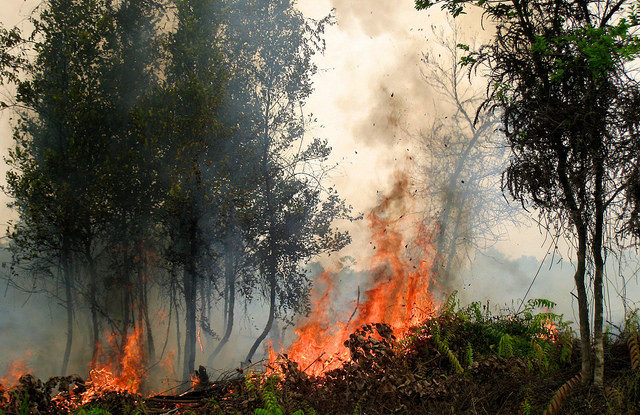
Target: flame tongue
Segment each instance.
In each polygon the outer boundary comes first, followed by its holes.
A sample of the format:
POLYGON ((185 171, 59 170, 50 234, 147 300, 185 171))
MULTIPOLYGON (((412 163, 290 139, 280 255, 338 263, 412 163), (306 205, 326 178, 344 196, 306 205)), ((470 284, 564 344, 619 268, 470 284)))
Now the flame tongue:
POLYGON ((370 259, 370 287, 366 292, 366 301, 362 304, 353 304, 357 309, 349 320, 332 323, 332 316, 336 314, 332 308, 332 299, 336 291, 335 272, 326 271, 318 276, 311 294, 312 309, 308 317, 301 322, 295 330, 298 339, 288 349, 287 354, 291 360, 298 363, 300 369, 317 376, 341 366, 349 357, 349 351, 344 345, 351 332, 367 323, 388 323, 397 338, 402 338, 408 329, 420 323, 434 312, 436 307, 429 289, 432 278, 432 268, 435 252, 429 234, 423 225, 415 227, 405 214, 410 211, 413 200, 409 191, 409 183, 406 176, 400 176, 393 189, 368 216, 375 253, 370 259))
MULTIPOLYGON (((24 356, 20 359, 10 362, 3 376, 0 377, 0 383, 3 387, 7 388, 17 383, 21 376, 31 372, 31 369, 24 362, 31 357, 31 351, 27 350, 24 356)), ((0 397, 1 399, 1 392, 0 397)))
POLYGON ((121 349, 117 346, 116 336, 112 334, 107 341, 113 351, 122 350, 114 356, 106 357, 106 363, 101 363, 103 353, 100 347, 98 354, 92 363, 92 367, 90 371, 87 391, 82 395, 82 402, 87 403, 97 396, 106 391, 123 392, 138 394, 145 376, 144 364, 143 331, 142 326, 138 326, 125 336, 124 345, 121 349))

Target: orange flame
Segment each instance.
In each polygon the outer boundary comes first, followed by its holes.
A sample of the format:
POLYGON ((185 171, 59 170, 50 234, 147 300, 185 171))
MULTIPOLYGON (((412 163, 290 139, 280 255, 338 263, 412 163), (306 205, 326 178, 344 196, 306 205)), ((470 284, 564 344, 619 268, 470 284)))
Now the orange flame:
POLYGON ((542 327, 546 333, 541 335, 540 337, 555 343, 558 339, 558 328, 556 324, 552 319, 546 318, 542 326, 542 327))
MULTIPOLYGON (((366 298, 363 304, 356 304, 357 310, 348 321, 332 322, 332 298, 336 289, 335 272, 325 271, 318 276, 311 293, 312 310, 307 318, 300 322, 295 330, 298 339, 288 348, 287 355, 291 360, 298 363, 300 369, 309 374, 319 376, 330 370, 340 367, 350 356, 344 344, 354 330, 367 323, 388 323, 397 338, 402 338, 410 328, 419 324, 436 311, 436 303, 429 290, 432 279, 432 268, 436 254, 429 233, 423 225, 415 227, 408 217, 413 200, 409 190, 409 182, 406 176, 400 175, 393 189, 367 217, 372 234, 371 241, 376 252, 370 259, 369 276, 371 287, 366 292, 366 298)), ((276 361, 271 352, 269 362, 276 361)))
MULTIPOLYGON (((104 358, 100 355, 104 354, 100 348, 98 355, 91 364, 92 368, 90 371, 87 391, 83 395, 82 402, 86 403, 96 396, 105 391, 127 392, 135 394, 139 393, 145 377, 143 335, 142 326, 138 326, 126 335, 122 351, 114 356, 106 356, 106 363, 98 362, 104 358)), ((112 350, 119 350, 116 339, 116 334, 109 336, 108 342, 112 350)))
POLYGON ((5 387, 11 387, 17 383, 21 376, 31 372, 31 369, 24 363, 31 355, 31 351, 27 350, 25 356, 17 360, 10 362, 5 372, 1 378, 0 376, 0 385, 3 385, 5 387))

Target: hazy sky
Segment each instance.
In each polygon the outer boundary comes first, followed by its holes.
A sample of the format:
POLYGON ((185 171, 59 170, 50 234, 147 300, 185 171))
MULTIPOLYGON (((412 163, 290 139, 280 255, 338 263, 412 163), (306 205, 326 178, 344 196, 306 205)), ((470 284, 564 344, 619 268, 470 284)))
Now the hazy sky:
MULTIPOLYGON (((338 189, 358 211, 365 212, 376 203, 378 195, 387 190, 392 183, 394 171, 411 169, 407 161, 408 154, 415 153, 415 137, 420 129, 430 124, 437 113, 438 103, 422 78, 421 55, 431 46, 428 38, 429 26, 443 23, 443 14, 439 12, 416 12, 412 0, 300 0, 299 7, 306 15, 316 18, 323 17, 335 8, 337 24, 327 30, 327 52, 318 59, 319 71, 315 79, 315 92, 309 101, 305 111, 317 117, 318 123, 313 127, 312 134, 327 138, 334 149, 333 160, 339 164, 332 177, 338 189)), ((524 253, 541 257, 544 253, 536 232, 524 232, 520 229, 507 235, 500 247, 511 256, 519 256, 524 253)), ((25 25, 27 16, 41 0, 1 0, 0 18, 5 26, 25 25)), ((11 144, 10 112, 0 112, 0 150, 4 155, 11 144)), ((0 195, 0 225, 13 216, 6 206, 7 196, 0 195)), ((462 22, 472 30, 477 24, 477 16, 471 16, 462 22)), ((366 232, 362 232, 362 244, 356 235, 355 247, 365 246, 366 232)), ((0 165, 0 182, 4 182, 6 166, 2 161, 0 165)))

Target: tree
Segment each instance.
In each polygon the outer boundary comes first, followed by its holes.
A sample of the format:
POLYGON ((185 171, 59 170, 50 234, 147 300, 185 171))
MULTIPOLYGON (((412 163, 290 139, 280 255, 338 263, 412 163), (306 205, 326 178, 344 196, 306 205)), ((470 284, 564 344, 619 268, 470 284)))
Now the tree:
POLYGON ((303 104, 312 91, 311 78, 316 69, 312 62, 313 55, 323 48, 322 36, 325 25, 330 22, 330 16, 318 22, 307 21, 290 0, 229 0, 228 5, 227 47, 231 80, 228 97, 230 106, 238 115, 230 117, 230 124, 238 127, 236 133, 251 144, 250 150, 255 164, 251 165, 252 213, 246 224, 250 238, 247 242, 257 258, 261 290, 268 303, 269 312, 265 326, 249 351, 246 360, 251 359, 272 328, 277 318, 283 318, 289 310, 298 311, 305 302, 309 278, 302 267, 309 258, 322 252, 337 250, 348 242, 348 236, 331 229, 332 220, 346 215, 348 209, 334 191, 323 187, 324 163, 331 151, 324 140, 314 139, 304 144, 307 118, 303 111, 303 104))
POLYGON ((113 310, 107 310, 118 327, 112 327, 124 337, 136 324, 145 325, 149 361, 155 361, 155 346, 149 315, 148 291, 150 278, 148 261, 157 249, 155 225, 162 196, 156 179, 158 170, 154 163, 158 160, 150 154, 153 150, 138 128, 146 110, 142 105, 158 82, 156 57, 159 34, 157 23, 162 16, 159 2, 155 0, 124 0, 117 3, 117 7, 107 12, 113 16, 114 28, 109 41, 113 53, 108 72, 103 75, 102 83, 110 95, 113 105, 113 135, 109 153, 110 169, 108 176, 108 190, 111 215, 105 242, 109 249, 102 262, 103 270, 111 288, 106 303, 120 306, 113 310))
POLYGON ((480 249, 496 242, 500 238, 498 226, 505 221, 514 219, 515 210, 507 205, 499 189, 500 176, 506 160, 507 150, 501 136, 496 133, 499 127, 498 115, 484 109, 476 114, 476 108, 483 101, 484 87, 481 77, 472 77, 458 65, 462 54, 457 45, 461 42, 461 27, 453 21, 449 21, 447 26, 434 33, 435 43, 433 49, 423 58, 425 67, 424 76, 425 82, 439 95, 442 113, 436 117, 431 128, 419 133, 424 157, 419 173, 428 194, 427 216, 429 221, 435 217, 438 225, 436 243, 439 286, 446 292, 451 291, 456 278, 456 271, 467 261, 474 249, 480 249))
POLYGON ((624 208, 634 173, 638 170, 637 147, 638 107, 640 92, 637 82, 629 76, 626 64, 636 58, 640 49, 640 39, 633 33, 639 22, 635 2, 629 1, 474 1, 456 0, 442 1, 416 0, 416 7, 423 9, 439 3, 456 17, 471 3, 480 6, 497 27, 493 41, 461 60, 474 66, 485 63, 489 70, 489 94, 484 104, 502 111, 501 117, 511 150, 510 164, 504 174, 504 189, 517 200, 535 207, 551 227, 563 232, 575 243, 577 260, 574 278, 578 294, 583 380, 602 386, 604 366, 603 339, 603 281, 606 242, 614 242, 606 235, 626 232, 629 219, 624 208), (586 277, 588 263, 593 263, 594 319, 593 334, 595 351, 592 356, 586 277))
POLYGON ((158 163, 158 180, 163 195, 161 217, 165 249, 163 254, 175 274, 176 269, 182 269, 181 285, 185 307, 185 332, 183 378, 187 381, 194 370, 197 338, 197 296, 207 262, 215 259, 210 249, 209 237, 212 211, 209 206, 219 187, 218 175, 214 172, 223 153, 226 129, 220 121, 219 112, 223 101, 226 73, 223 67, 220 45, 220 3, 214 0, 175 0, 176 29, 167 37, 165 82, 146 102, 147 113, 140 116, 139 133, 148 140, 158 163))
MULTIPOLYGON (((26 79, 18 82, 17 101, 22 111, 14 133, 16 143, 7 160, 12 169, 7 176, 7 193, 14 198, 12 206, 18 210, 20 221, 14 224, 10 235, 14 249, 14 260, 18 263, 35 259, 46 267, 59 265, 65 289, 65 306, 67 310, 67 340, 62 371, 66 371, 73 335, 74 293, 84 280, 74 279, 71 274, 72 262, 87 260, 91 269, 92 251, 98 235, 108 213, 103 176, 107 166, 104 156, 109 144, 109 127, 110 101, 105 95, 100 83, 108 59, 107 40, 113 27, 106 10, 107 4, 100 0, 81 2, 50 0, 39 17, 32 19, 35 29, 31 37, 34 41, 35 60, 24 65, 26 79)), ((98 339, 97 275, 92 268, 86 286, 78 292, 88 299, 92 315, 94 348, 98 339)))
MULTIPOLYGON (((148 169, 140 168, 140 147, 131 128, 132 113, 136 102, 149 90, 149 48, 139 46, 155 33, 155 2, 106 1, 73 2, 52 0, 43 5, 39 15, 31 18, 35 28, 31 36, 35 58, 31 63, 18 55, 24 77, 19 77, 14 68, 13 81, 18 83, 17 103, 20 117, 14 132, 16 143, 7 160, 12 169, 8 174, 6 191, 12 197, 20 218, 13 226, 10 234, 14 256, 14 268, 36 270, 35 276, 62 280, 65 294, 63 303, 67 311, 67 342, 63 359, 62 372, 66 371, 73 339, 74 311, 87 302, 91 313, 94 358, 100 336, 100 323, 105 320, 124 337, 130 325, 128 308, 133 301, 127 301, 121 313, 114 314, 110 301, 119 293, 137 293, 127 284, 110 283, 109 295, 98 295, 108 281, 123 281, 98 268, 107 264, 121 252, 113 247, 115 233, 129 237, 131 226, 143 224, 141 209, 149 209, 147 192, 133 193, 141 203, 127 199, 139 184, 148 188, 148 169), (123 224, 123 217, 131 218, 132 206, 137 210, 137 219, 123 224), (84 270, 87 276, 75 275, 84 270)), ((151 329, 147 323, 148 344, 152 345, 151 329)), ((41 285, 47 282, 39 277, 41 285)), ((141 302, 147 297, 139 295, 141 302)))

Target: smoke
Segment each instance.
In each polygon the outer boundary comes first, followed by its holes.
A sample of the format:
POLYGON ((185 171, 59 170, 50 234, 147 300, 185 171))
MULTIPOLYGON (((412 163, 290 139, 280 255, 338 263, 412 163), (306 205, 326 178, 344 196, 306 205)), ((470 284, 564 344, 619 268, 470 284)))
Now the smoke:
MULTIPOLYGON (((334 7, 337 25, 327 29, 327 55, 318 58, 319 72, 315 79, 315 92, 305 110, 312 113, 319 123, 309 131, 310 135, 326 137, 334 150, 331 160, 338 164, 332 177, 341 196, 359 213, 369 213, 392 188, 397 171, 415 171, 416 156, 421 150, 416 138, 421 130, 428 128, 447 107, 426 82, 422 54, 433 45, 431 25, 441 25, 445 14, 437 10, 417 13, 411 0, 303 0, 299 7, 310 17, 324 16, 334 7)), ((26 357, 25 364, 34 370, 35 375, 43 378, 58 374, 64 347, 66 331, 63 307, 40 294, 28 295, 9 287, 0 301, 0 377, 11 362, 26 357)), ((522 297, 536 272, 544 253, 538 230, 526 224, 512 232, 512 239, 471 258, 472 266, 463 270, 455 288, 461 289, 463 299, 470 301, 488 299, 499 304, 522 297)), ((353 243, 336 256, 321 259, 325 269, 342 268, 336 278, 342 298, 336 306, 348 316, 353 310, 353 301, 368 288, 368 275, 356 261, 371 257, 374 249, 366 220, 337 224, 352 233, 353 243)), ((236 303, 237 324, 229 343, 215 360, 219 371, 237 366, 266 322, 265 305, 258 301, 246 303, 236 303)), ((563 305, 559 311, 572 316, 570 297, 572 266, 561 261, 543 268, 528 298, 546 297, 563 305)), ((89 321, 76 316, 76 336, 69 371, 86 375, 90 358, 89 321)), ((175 315, 169 328, 168 316, 152 316, 158 354, 165 349, 164 359, 178 353, 175 315)), ((16 15, 32 9, 25 5, 39 1, 10 0, 10 6, 2 9, 3 22, 8 26, 21 19, 16 15)), ((477 12, 458 20, 465 36, 476 32, 480 40, 487 32, 482 33, 477 12)), ((219 341, 202 333, 199 339, 196 362, 204 362, 219 341)), ((11 142, 7 113, 1 113, 0 142, 5 153, 11 142)), ((213 310, 212 329, 222 333, 222 305, 213 310)), ((149 308, 168 311, 158 295, 149 308)), ((2 212, 4 219, 14 214, 7 210, 2 212)), ((180 333, 184 336, 184 323, 180 322, 180 333)), ((419 216, 424 212, 407 212, 419 216)), ((628 294, 638 297, 637 290, 628 294)), ((277 341, 280 333, 273 333, 277 341)))

